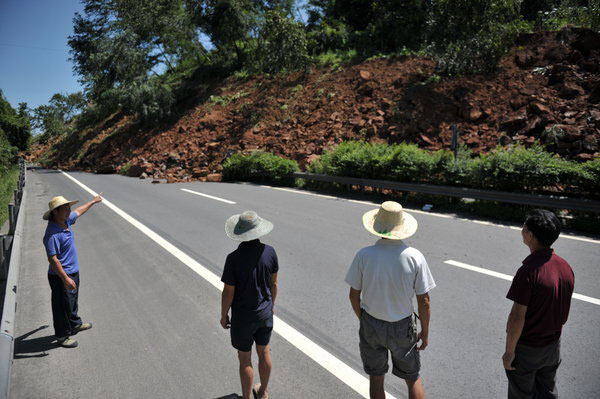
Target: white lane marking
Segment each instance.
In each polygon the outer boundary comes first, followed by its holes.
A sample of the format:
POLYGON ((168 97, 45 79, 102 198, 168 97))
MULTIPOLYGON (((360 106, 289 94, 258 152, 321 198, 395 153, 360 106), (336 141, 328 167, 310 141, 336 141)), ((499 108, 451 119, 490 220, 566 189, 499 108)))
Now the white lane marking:
MULTIPOLYGON (((349 366, 344 363, 285 322, 278 317, 274 315, 274 331, 348 386, 365 398, 369 398, 369 380, 349 366)), ((187 266, 206 280, 221 292, 223 289, 223 284, 218 276, 196 261, 147 227, 104 198, 103 203, 120 216, 130 223, 187 266)), ((94 197, 98 194, 65 172, 60 171, 94 197)), ((386 392, 386 398, 396 399, 395 397, 386 392)))
POLYGON ((200 196, 223 202, 229 204, 236 204, 236 202, 228 200, 214 196, 198 192, 187 189, 183 189, 183 188, 180 190, 186 192, 200 196))
MULTIPOLYGON (((493 271, 479 267, 452 260, 447 260, 443 262, 445 263, 454 266, 469 270, 488 275, 509 281, 513 281, 513 276, 493 271)), ((583 301, 591 303, 596 305, 600 305, 600 299, 595 298, 576 293, 573 293, 573 298, 583 301)))
MULTIPOLYGON (((478 220, 458 217, 434 212, 411 209, 407 209, 407 211, 415 213, 433 216, 442 218, 453 219, 484 225, 502 228, 508 228, 514 230, 521 230, 521 227, 507 225, 485 221, 478 220)), ((354 203, 362 204, 370 206, 378 207, 379 203, 357 200, 349 200, 344 198, 332 196, 297 190, 285 188, 269 186, 267 185, 260 185, 262 187, 299 194, 339 200, 343 200, 354 203)), ((591 243, 600 244, 600 240, 565 234, 560 234, 560 237, 568 239, 591 243)))

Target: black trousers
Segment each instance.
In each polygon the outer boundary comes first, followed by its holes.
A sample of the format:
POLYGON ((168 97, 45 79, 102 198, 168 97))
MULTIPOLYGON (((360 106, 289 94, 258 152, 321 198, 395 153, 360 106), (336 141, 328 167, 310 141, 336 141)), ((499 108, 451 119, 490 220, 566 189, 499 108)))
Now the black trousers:
POLYGON ((51 289, 51 301, 55 334, 57 338, 63 338, 72 335, 73 329, 82 324, 81 318, 77 315, 78 309, 78 296, 80 284, 79 272, 67 275, 75 282, 77 289, 73 290, 67 290, 61 278, 56 275, 48 274, 48 278, 51 289))
POLYGON ((515 359, 513 363, 514 370, 506 370, 509 383, 508 394, 508 399, 554 399, 558 398, 558 393, 556 387, 556 372, 561 362, 560 351, 560 339, 556 342, 544 347, 532 347, 518 344, 515 351, 515 359))

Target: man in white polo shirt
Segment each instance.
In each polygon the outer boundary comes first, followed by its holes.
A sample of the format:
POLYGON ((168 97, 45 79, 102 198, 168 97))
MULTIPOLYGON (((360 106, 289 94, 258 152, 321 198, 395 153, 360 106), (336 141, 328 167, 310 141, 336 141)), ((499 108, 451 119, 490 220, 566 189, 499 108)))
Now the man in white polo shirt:
POLYGON ((393 368, 392 373, 406 381, 410 399, 425 399, 425 391, 419 374, 420 366, 419 351, 427 348, 430 316, 430 301, 428 292, 436 286, 423 254, 416 249, 408 246, 400 240, 415 234, 418 222, 412 216, 404 212, 401 205, 395 202, 386 201, 377 209, 367 212, 363 216, 363 226, 371 233, 382 238, 373 245, 363 248, 357 253, 346 276, 346 281, 350 286, 350 300, 353 309, 360 321, 360 352, 365 372, 370 376, 370 398, 375 399, 385 398, 384 377, 388 370, 388 352, 391 353, 393 368), (414 309, 412 299, 415 294, 417 298, 419 316, 421 323, 421 331, 417 333, 416 320, 413 319, 414 309), (422 345, 416 346, 420 340, 422 345))

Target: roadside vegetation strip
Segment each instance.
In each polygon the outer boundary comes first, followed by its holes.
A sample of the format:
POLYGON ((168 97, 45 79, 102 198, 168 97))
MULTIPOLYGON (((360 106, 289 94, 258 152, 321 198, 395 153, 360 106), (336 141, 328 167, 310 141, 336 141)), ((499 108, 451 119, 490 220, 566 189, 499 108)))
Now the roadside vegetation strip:
POLYGON ((19 167, 15 165, 10 168, 4 173, 0 177, 0 227, 5 223, 8 218, 8 205, 13 199, 13 193, 17 186, 17 182, 19 178, 19 167))
MULTIPOLYGON (((473 271, 491 276, 505 280, 509 281, 513 281, 513 276, 479 267, 452 260, 445 260, 444 263, 461 268, 468 270, 473 271)), ((573 293, 572 298, 587 302, 597 305, 600 305, 600 299, 576 293, 573 293)))
POLYGON ((181 191, 187 192, 193 194, 204 197, 223 202, 229 204, 236 204, 236 202, 228 200, 214 196, 202 193, 187 189, 181 189, 181 191))
MULTIPOLYGON (((417 210, 415 209, 406 208, 407 212, 433 216, 442 218, 459 220, 483 225, 501 228, 506 228, 514 230, 521 230, 521 227, 485 221, 466 218, 434 212, 417 210)), ((308 191, 304 191, 296 189, 277 187, 265 185, 261 185, 260 187, 269 188, 271 189, 305 195, 337 200, 343 200, 354 203, 375 207, 379 206, 379 204, 374 202, 355 200, 315 193, 308 191)), ((559 237, 563 238, 585 242, 596 244, 600 244, 600 240, 566 234, 562 233, 559 237)))
MULTIPOLYGON (((334 356, 278 317, 274 315, 274 331, 329 372, 363 397, 369 399, 369 380, 364 376, 334 356)), ((223 291, 223 285, 219 277, 159 235, 109 201, 104 199, 102 203, 104 204, 139 230, 219 290, 223 291)), ((96 197, 97 193, 62 170, 61 172, 91 195, 96 197)), ((395 397, 386 392, 386 398, 395 399, 395 397)))

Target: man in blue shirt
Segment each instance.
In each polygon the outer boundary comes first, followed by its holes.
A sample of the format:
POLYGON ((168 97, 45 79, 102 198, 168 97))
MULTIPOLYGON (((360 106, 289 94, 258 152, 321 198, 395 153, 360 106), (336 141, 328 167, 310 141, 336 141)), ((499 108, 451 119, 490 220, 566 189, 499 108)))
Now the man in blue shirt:
POLYGON ((226 221, 225 230, 228 237, 236 241, 242 241, 236 250, 228 254, 221 281, 225 284, 222 295, 221 318, 220 323, 224 329, 230 329, 232 346, 238 350, 239 366, 243 399, 249 399, 251 393, 258 399, 268 399, 267 387, 272 367, 269 344, 273 326, 273 308, 277 293, 278 260, 274 248, 260 242, 259 238, 271 232, 273 224, 261 218, 254 211, 247 211, 241 214, 232 216, 226 221), (259 361, 258 366, 261 383, 252 387, 254 377, 251 359, 252 347, 255 341, 259 361), (232 309, 231 322, 228 312, 232 309))
POLYGON ((79 271, 79 264, 74 239, 74 234, 71 227, 81 215, 85 213, 95 204, 102 201, 101 193, 91 201, 79 207, 75 211, 71 211, 71 206, 79 201, 70 201, 62 196, 53 197, 49 204, 49 210, 42 216, 48 223, 43 240, 49 263, 48 278, 52 293, 51 298, 53 317, 53 322, 58 344, 64 347, 71 348, 78 346, 78 342, 69 336, 92 327, 92 323, 83 323, 78 315, 79 271))

